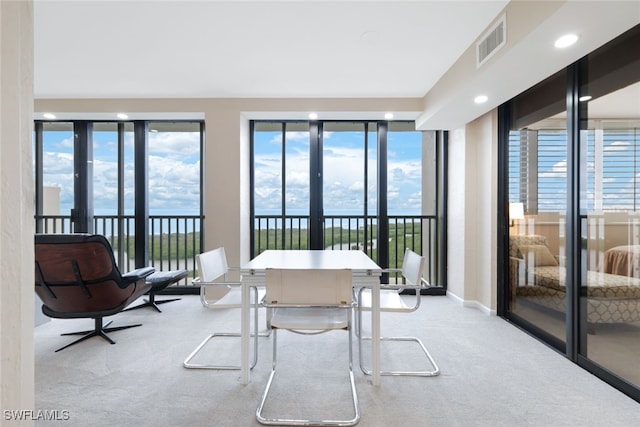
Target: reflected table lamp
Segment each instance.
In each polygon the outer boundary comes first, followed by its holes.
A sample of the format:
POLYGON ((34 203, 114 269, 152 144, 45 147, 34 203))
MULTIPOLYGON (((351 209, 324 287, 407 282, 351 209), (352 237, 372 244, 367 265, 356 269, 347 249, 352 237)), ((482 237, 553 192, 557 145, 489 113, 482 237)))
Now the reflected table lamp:
POLYGON ((523 203, 519 202, 512 202, 514 203, 509 203, 509 211, 510 227, 514 227, 515 225, 515 220, 520 220, 524 219, 524 214, 523 203))

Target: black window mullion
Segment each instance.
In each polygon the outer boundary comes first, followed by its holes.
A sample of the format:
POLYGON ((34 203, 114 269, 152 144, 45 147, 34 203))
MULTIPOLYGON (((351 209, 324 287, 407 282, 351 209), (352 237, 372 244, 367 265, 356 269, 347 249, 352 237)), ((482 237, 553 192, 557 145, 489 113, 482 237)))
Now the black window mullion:
POLYGON ((94 228, 93 219, 93 144, 92 139, 93 123, 85 121, 76 121, 74 125, 74 207, 72 212, 73 232, 89 233, 93 233, 94 228))
POLYGON ((322 219, 323 221, 323 186, 322 151, 323 147, 322 140, 322 124, 316 121, 309 122, 310 148, 310 194, 309 239, 309 249, 324 249, 322 219))
POLYGON ((148 123, 145 121, 134 121, 134 138, 135 188, 135 217, 134 221, 135 237, 134 243, 135 247, 135 268, 140 268, 148 265, 149 257, 148 249, 149 223, 148 189, 147 190, 148 176, 148 123))
MULTIPOLYGON (((382 121, 378 123, 378 138, 377 142, 378 148, 377 152, 378 156, 378 213, 378 225, 377 242, 379 242, 378 249, 378 257, 377 264, 383 268, 389 268, 389 225, 387 196, 388 190, 387 167, 387 140, 388 122, 382 121)), ((381 283, 388 283, 388 274, 384 273, 381 279, 381 283)))
POLYGON ((119 122, 117 126, 117 141, 118 139, 117 156, 118 161, 117 170, 118 177, 117 180, 118 191, 117 196, 117 225, 118 229, 117 236, 118 264, 122 270, 124 268, 125 254, 127 251, 124 245, 123 238, 125 231, 124 217, 125 211, 125 135, 125 123, 119 122))
POLYGON ((43 224, 44 220, 40 217, 43 215, 43 191, 44 187, 43 182, 43 122, 35 122, 35 154, 35 211, 37 220, 36 223, 36 233, 43 233, 43 224))

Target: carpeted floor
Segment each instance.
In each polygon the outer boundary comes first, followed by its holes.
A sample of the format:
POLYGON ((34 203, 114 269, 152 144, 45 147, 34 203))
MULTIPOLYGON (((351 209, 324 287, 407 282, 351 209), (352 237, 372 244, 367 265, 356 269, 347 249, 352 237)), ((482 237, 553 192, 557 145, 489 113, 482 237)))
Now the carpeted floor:
MULTIPOLYGON (((381 387, 374 387, 359 369, 354 369, 361 410, 360 426, 493 426, 640 426, 640 405, 500 318, 488 316, 477 310, 463 307, 448 297, 425 297, 420 311, 411 315, 389 315, 383 318, 383 333, 415 334, 421 337, 440 367, 442 375, 431 378, 383 377, 381 387)), ((188 370, 181 363, 210 332, 234 330, 239 321, 238 310, 212 310, 201 307, 197 296, 184 296, 182 300, 162 305, 163 314, 147 309, 129 311, 112 317, 115 326, 143 322, 141 327, 114 332, 111 336, 118 344, 112 345, 101 339, 93 338, 55 354, 54 349, 74 340, 59 333, 93 328, 92 320, 52 320, 35 329, 36 410, 58 411, 60 420, 37 421, 36 425, 89 427, 94 426, 256 426, 255 411, 271 367, 271 343, 269 338, 260 338, 259 359, 250 384, 241 385, 238 371, 188 370)), ((281 332, 278 337, 279 345, 278 371, 273 398, 266 403, 269 415, 279 410, 282 415, 351 416, 348 398, 346 333, 336 332, 310 337, 281 332)), ((203 362, 236 363, 238 343, 220 338, 197 358, 203 362)), ((391 348, 384 344, 383 364, 415 364, 416 349, 402 346, 391 348)))

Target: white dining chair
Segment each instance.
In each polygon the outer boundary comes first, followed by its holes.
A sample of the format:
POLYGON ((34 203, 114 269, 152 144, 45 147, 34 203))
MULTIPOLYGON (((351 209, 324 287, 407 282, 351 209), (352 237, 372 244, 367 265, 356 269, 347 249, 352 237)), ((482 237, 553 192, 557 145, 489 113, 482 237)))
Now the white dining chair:
MULTIPOLYGON (((405 252, 401 269, 383 269, 382 273, 402 273, 403 283, 387 284, 380 284, 380 312, 407 313, 415 312, 420 306, 421 296, 420 291, 429 287, 428 283, 423 279, 422 274, 426 258, 407 248, 405 252), (415 299, 413 305, 408 305, 399 293, 406 289, 415 290, 415 299)), ((430 353, 419 338, 410 336, 390 336, 380 337, 380 341, 408 341, 417 343, 426 357, 428 364, 425 370, 381 370, 379 375, 412 376, 437 376, 440 372, 439 368, 430 353)), ((362 312, 371 312, 371 289, 367 287, 361 287, 358 292, 357 304, 356 332, 358 339, 360 369, 366 375, 371 375, 372 371, 365 366, 363 359, 363 341, 372 339, 363 335, 362 312)))
MULTIPOLYGON (((191 282, 200 286, 200 299, 203 306, 212 309, 241 309, 241 282, 229 280, 229 272, 234 271, 239 271, 239 269, 229 268, 224 247, 220 247, 197 255, 196 260, 198 271, 198 277, 191 282)), ((206 369, 239 370, 241 365, 231 365, 211 363, 197 363, 192 361, 212 339, 222 337, 241 337, 240 332, 213 332, 206 337, 191 353, 183 363, 183 367, 191 369, 206 369)), ((254 311, 254 332, 253 359, 249 367, 253 368, 257 362, 258 354, 258 345, 257 340, 258 336, 268 336, 268 333, 258 333, 258 310, 260 306, 259 302, 265 293, 264 287, 251 287, 253 299, 252 304, 254 311)))
POLYGON ((272 425, 286 425, 351 426, 357 424, 360 418, 359 406, 352 365, 353 359, 351 321, 354 307, 351 270, 311 269, 266 269, 266 293, 264 305, 273 309, 271 321, 272 335, 272 369, 256 412, 256 418, 261 424, 272 425), (265 404, 274 381, 277 362, 277 336, 280 329, 306 335, 313 335, 334 330, 346 330, 348 334, 348 356, 351 399, 354 415, 348 419, 336 419, 328 418, 316 419, 268 417, 264 415, 265 404))

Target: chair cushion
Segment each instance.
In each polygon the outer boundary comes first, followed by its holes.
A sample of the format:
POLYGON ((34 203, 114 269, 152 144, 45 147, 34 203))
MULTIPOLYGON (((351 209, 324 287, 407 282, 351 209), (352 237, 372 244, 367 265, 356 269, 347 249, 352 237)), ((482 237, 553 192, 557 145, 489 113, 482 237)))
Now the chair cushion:
POLYGON ((151 292, 156 292, 161 290, 176 282, 185 278, 188 276, 188 271, 183 269, 184 270, 157 271, 146 277, 145 281, 152 286, 151 292))
POLYGON ((278 308, 274 309, 273 316, 271 320, 271 326, 275 328, 299 330, 318 330, 343 329, 348 327, 347 310, 338 308, 278 308))

